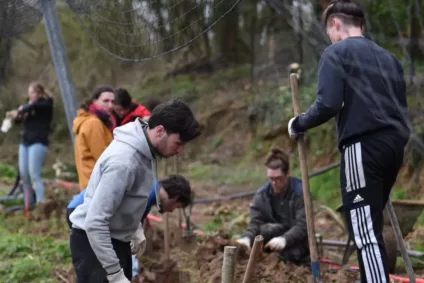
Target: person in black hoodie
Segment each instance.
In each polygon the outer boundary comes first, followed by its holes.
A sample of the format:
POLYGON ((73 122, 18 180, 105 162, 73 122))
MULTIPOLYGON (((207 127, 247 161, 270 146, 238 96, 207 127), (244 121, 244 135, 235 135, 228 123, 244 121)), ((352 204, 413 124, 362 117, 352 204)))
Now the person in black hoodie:
POLYGON ((45 199, 44 186, 41 176, 41 170, 48 150, 50 127, 53 114, 53 100, 44 87, 38 83, 30 83, 28 90, 28 103, 20 106, 14 121, 22 124, 21 135, 21 141, 19 147, 19 172, 23 183, 26 196, 29 195, 30 199, 28 200, 30 204, 39 203, 45 199), (34 189, 36 200, 33 199, 33 193, 34 189))
POLYGON ((291 119, 288 126, 289 134, 293 138, 312 128, 324 123, 333 117, 337 117, 338 146, 341 153, 340 179, 343 207, 350 236, 355 241, 361 273, 361 282, 389 282, 389 276, 386 251, 383 239, 383 212, 403 161, 404 149, 410 135, 410 125, 407 114, 406 86, 402 67, 398 60, 386 50, 364 37, 365 13, 358 3, 348 0, 332 0, 323 16, 327 32, 333 44, 326 49, 322 55, 319 65, 317 99, 307 112, 291 119))

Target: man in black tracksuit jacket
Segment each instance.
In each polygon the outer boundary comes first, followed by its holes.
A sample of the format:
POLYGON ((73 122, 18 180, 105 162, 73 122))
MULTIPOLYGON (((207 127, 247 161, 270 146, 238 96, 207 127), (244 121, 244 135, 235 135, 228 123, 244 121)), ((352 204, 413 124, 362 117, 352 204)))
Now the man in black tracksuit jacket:
POLYGON ((244 233, 243 237, 248 237, 251 246, 256 235, 263 235, 265 246, 272 239, 279 236, 284 237, 286 243, 284 248, 281 252, 282 257, 286 261, 297 264, 306 263, 310 261, 309 256, 309 252, 306 221, 301 180, 289 176, 288 185, 283 195, 276 195, 270 182, 260 188, 255 195, 250 207, 250 221, 244 233))
POLYGON ((324 51, 319 64, 317 99, 307 112, 290 120, 288 129, 290 137, 296 137, 309 129, 320 125, 335 116, 337 117, 338 146, 342 154, 340 177, 343 204, 349 232, 357 247, 362 282, 389 282, 386 253, 382 235, 383 225, 383 211, 403 160, 404 148, 410 136, 410 131, 407 113, 406 88, 402 66, 389 52, 362 36, 365 21, 363 9, 357 4, 348 0, 333 0, 323 14, 328 34, 333 44, 324 51))

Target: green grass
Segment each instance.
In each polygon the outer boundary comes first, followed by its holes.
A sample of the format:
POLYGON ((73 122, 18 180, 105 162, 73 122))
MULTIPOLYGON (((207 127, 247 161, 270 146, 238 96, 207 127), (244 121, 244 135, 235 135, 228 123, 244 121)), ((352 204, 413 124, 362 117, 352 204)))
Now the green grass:
MULTIPOLYGON (((57 282, 53 279, 52 272, 57 268, 69 269, 71 265, 71 256, 69 246, 68 240, 57 240, 52 237, 47 237, 39 235, 29 235, 21 232, 27 230, 27 232, 33 231, 29 226, 33 228, 38 224, 34 222, 23 224, 25 220, 22 217, 0 218, 0 256, 2 259, 0 266, 0 282, 46 282, 57 282)), ((48 226, 49 229, 55 226, 48 226)))
MULTIPOLYGON (((246 185, 252 188, 250 190, 258 188, 267 181, 264 167, 260 165, 255 166, 242 164, 242 165, 225 166, 225 167, 217 165, 207 165, 198 163, 194 163, 189 166, 185 175, 191 180, 214 185, 246 185)), ((313 198, 321 203, 335 209, 341 202, 341 197, 339 179, 339 169, 337 168, 315 177, 310 178, 310 186, 313 198)), ((296 177, 300 178, 300 174, 299 169, 295 169, 292 175, 296 177)))
POLYGON ((15 179, 17 175, 17 169, 14 167, 7 164, 1 163, 0 164, 0 181, 11 181, 15 179))
POLYGON ((223 166, 210 164, 192 163, 187 169, 185 175, 191 180, 214 185, 248 185, 252 189, 257 188, 265 182, 266 182, 266 177, 264 168, 262 165, 254 166, 238 165, 236 164, 232 166, 223 166))
MULTIPOLYGON (((322 204, 334 209, 341 204, 340 180, 339 179, 339 168, 336 168, 325 173, 314 177, 310 178, 310 187, 313 199, 316 200, 322 204)), ((293 175, 300 178, 301 174, 296 172, 293 175)))

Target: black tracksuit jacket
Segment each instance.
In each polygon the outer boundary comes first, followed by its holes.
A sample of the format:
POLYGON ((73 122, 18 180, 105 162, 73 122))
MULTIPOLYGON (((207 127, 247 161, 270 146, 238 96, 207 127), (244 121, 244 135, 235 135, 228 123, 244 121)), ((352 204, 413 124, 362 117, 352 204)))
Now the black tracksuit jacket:
POLYGON ((402 67, 398 60, 390 53, 373 42, 363 37, 350 37, 326 48, 319 63, 318 78, 317 98, 313 105, 293 123, 293 130, 302 132, 321 124, 336 116, 338 137, 338 146, 341 151, 344 146, 360 140, 366 136, 378 135, 384 133, 400 139, 406 143, 410 135, 410 129, 407 114, 406 86, 402 67))

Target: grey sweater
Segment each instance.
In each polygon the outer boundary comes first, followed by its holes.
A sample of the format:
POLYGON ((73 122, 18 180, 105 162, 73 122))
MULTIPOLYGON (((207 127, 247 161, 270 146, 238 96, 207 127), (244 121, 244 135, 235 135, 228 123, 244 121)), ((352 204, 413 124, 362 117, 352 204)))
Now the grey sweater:
POLYGON ((111 238, 125 242, 130 242, 133 234, 136 230, 146 208, 147 200, 151 190, 156 173, 156 162, 153 156, 143 129, 145 123, 138 119, 114 130, 114 139, 97 161, 90 178, 84 198, 84 203, 76 208, 70 216, 72 227, 85 230, 92 248, 98 259, 108 274, 118 272, 121 267, 111 242, 111 238))

